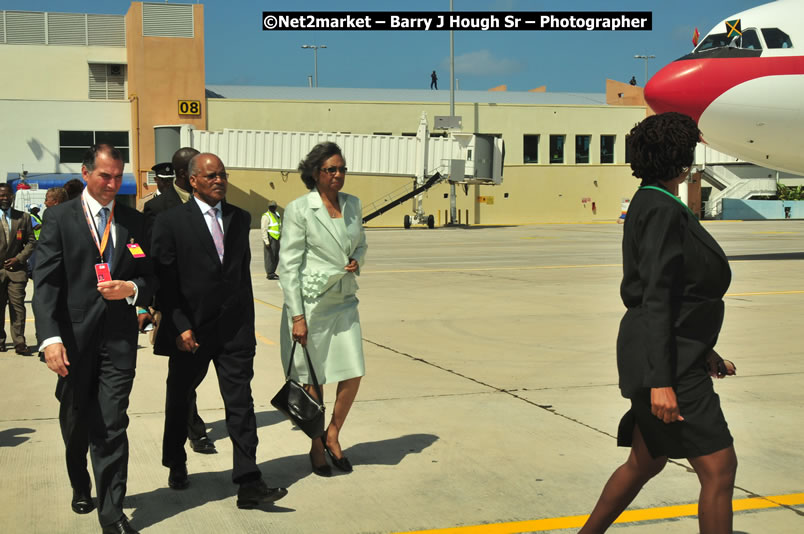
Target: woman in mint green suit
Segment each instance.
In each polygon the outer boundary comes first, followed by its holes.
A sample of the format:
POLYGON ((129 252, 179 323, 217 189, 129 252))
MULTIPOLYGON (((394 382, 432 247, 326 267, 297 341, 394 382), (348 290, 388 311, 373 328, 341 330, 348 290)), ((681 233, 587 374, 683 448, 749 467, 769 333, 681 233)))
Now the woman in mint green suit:
MULTIPOLYGON (((339 435, 358 390, 365 369, 359 318, 356 279, 362 267, 367 247, 362 222, 362 208, 359 198, 341 192, 347 170, 340 148, 334 143, 327 142, 316 145, 299 166, 302 179, 311 192, 288 204, 285 210, 280 249, 279 276, 285 299, 280 336, 283 369, 287 369, 293 342, 307 346, 319 384, 338 382, 337 392, 332 418, 322 439, 313 439, 310 454, 313 472, 321 476, 331 476, 331 469, 326 460, 325 453, 339 470, 350 472, 353 468, 343 453, 339 441, 339 435)), ((309 386, 312 382, 305 357, 298 350, 290 374, 300 382, 309 386)), ((317 397, 316 389, 310 386, 307 390, 317 397)))

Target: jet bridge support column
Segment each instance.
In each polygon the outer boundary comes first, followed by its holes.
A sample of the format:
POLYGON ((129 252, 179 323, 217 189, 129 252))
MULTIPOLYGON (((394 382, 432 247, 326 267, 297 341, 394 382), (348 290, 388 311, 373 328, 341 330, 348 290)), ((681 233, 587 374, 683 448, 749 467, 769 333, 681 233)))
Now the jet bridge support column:
MULTIPOLYGON (((429 130, 426 112, 422 114, 417 131, 416 172, 416 188, 421 187, 425 183, 427 176, 428 149, 429 143, 429 130)), ((418 224, 423 224, 427 222, 423 209, 423 194, 415 195, 413 208, 414 216, 414 222, 418 224)))

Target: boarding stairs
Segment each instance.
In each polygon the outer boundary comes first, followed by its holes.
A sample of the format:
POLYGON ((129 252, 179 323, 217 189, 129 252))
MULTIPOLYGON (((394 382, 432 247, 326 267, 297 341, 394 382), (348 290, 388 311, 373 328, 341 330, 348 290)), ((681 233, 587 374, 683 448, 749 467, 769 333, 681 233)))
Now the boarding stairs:
MULTIPOLYGON (((417 186, 417 182, 413 182, 388 193, 379 199, 364 207, 363 224, 380 215, 423 193, 444 180, 446 177, 437 172, 431 176, 421 185, 417 186)), ((427 222, 428 226, 432 228, 431 220, 427 222)))
POLYGON ((695 155, 695 167, 700 169, 702 181, 712 186, 712 191, 704 206, 704 217, 708 219, 719 219, 722 214, 722 199, 727 198, 746 200, 756 196, 768 196, 776 194, 776 179, 768 177, 769 173, 776 172, 759 166, 745 162, 733 156, 719 151, 704 143, 699 143, 696 148, 695 155))
POLYGON ((717 219, 721 217, 722 211, 722 200, 726 198, 746 200, 756 196, 768 196, 776 194, 776 178, 756 177, 756 175, 767 170, 757 166, 748 164, 738 164, 737 166, 725 165, 710 165, 701 170, 701 179, 714 187, 704 209, 704 217, 708 219, 717 219), (735 173, 732 169, 737 170, 740 174, 735 173))

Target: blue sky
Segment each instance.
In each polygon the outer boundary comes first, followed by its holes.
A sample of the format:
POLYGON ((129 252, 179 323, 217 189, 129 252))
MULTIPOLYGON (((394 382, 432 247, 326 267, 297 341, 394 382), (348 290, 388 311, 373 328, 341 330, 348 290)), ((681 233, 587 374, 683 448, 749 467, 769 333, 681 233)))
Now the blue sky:
MULTIPOLYGON (((440 90, 449 89, 449 32, 324 31, 268 32, 260 31, 261 11, 449 11, 449 0, 408 0, 404 2, 372 0, 205 0, 205 14, 206 76, 207 84, 306 86, 313 71, 313 51, 300 48, 304 44, 328 46, 318 52, 318 75, 320 87, 429 88, 431 70, 438 72, 440 90)), ((702 36, 727 16, 765 2, 761 0, 609 0, 454 0, 454 11, 652 11, 653 31, 610 32, 566 31, 540 32, 518 31, 455 31, 455 67, 460 89, 485 90, 505 83, 510 91, 523 91, 544 85, 552 92, 604 92, 606 77, 626 82, 634 74, 641 86, 645 78, 645 61, 632 58, 635 54, 656 55, 649 63, 650 73, 691 50, 693 29, 697 26, 702 36)), ((14 10, 125 14, 130 3, 124 0, 1 0, 0 9, 14 10)))

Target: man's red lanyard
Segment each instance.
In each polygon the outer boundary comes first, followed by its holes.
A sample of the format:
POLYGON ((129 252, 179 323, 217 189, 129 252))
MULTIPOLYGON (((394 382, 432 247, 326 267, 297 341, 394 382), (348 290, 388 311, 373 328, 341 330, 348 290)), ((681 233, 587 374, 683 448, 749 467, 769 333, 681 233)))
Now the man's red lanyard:
POLYGON ((110 214, 101 241, 98 240, 97 229, 89 213, 84 199, 82 198, 81 203, 87 222, 90 227, 94 242, 98 248, 101 260, 102 261, 104 256, 104 252, 109 240, 113 217, 113 206, 110 210, 110 214))

